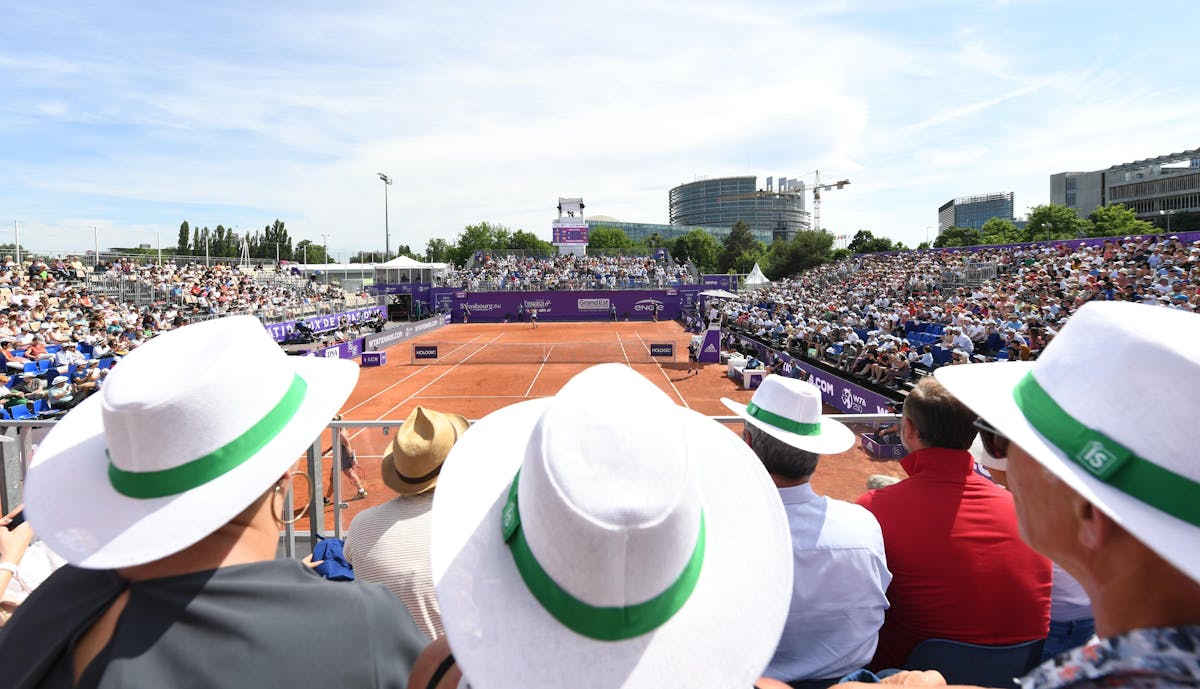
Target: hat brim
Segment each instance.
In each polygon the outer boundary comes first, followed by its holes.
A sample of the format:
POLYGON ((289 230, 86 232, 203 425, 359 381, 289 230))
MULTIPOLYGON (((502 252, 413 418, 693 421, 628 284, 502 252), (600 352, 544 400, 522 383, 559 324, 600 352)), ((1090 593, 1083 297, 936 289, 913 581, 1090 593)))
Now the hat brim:
MULTIPOLYGON (((384 456, 381 462, 381 478, 388 488, 402 496, 415 495, 426 492, 436 487, 441 472, 422 483, 412 483, 402 480, 395 466, 393 455, 390 450, 384 456)), ((461 415, 446 413, 441 414, 448 419, 455 433, 455 443, 470 427, 469 421, 461 415)))
MULTIPOLYGON (((107 569, 136 566, 177 553, 215 531, 255 501, 296 462, 346 400, 357 382, 358 368, 350 361, 288 356, 287 360, 308 385, 304 400, 290 422, 252 458, 224 474, 195 489, 172 496, 149 499, 130 498, 116 491, 109 480, 102 410, 103 394, 90 396, 58 421, 39 447, 28 472, 25 494, 28 519, 40 538, 72 564, 87 569, 107 569)), ((179 419, 179 432, 188 433, 188 419, 179 419)))
POLYGON ((855 445, 856 437, 853 431, 839 421, 822 416, 820 420, 820 432, 814 435, 802 435, 783 430, 765 423, 749 415, 747 405, 722 397, 720 401, 729 409, 744 420, 777 439, 795 448, 824 455, 838 454, 847 450, 855 445))
POLYGON ((709 419, 677 406, 670 411, 681 416, 664 422, 682 428, 688 444, 706 449, 696 460, 706 524, 706 548, 702 572, 690 599, 673 617, 650 634, 622 641, 595 641, 567 629, 541 607, 525 586, 501 533, 501 510, 511 483, 524 458, 526 442, 550 400, 542 398, 505 407, 481 419, 459 440, 446 461, 435 496, 432 535, 432 570, 444 626, 458 662, 474 688, 575 685, 585 676, 589 686, 630 687, 672 685, 699 689, 749 686, 762 672, 773 653, 785 621, 791 593, 792 552, 786 519, 776 488, 742 442, 709 419))
MULTIPOLYGON (((1200 550, 1178 547, 1194 539, 1196 527, 1157 509, 1095 478, 1035 430, 1017 405, 1012 392, 1018 381, 1034 368, 1034 362, 994 362, 936 369, 935 376, 947 390, 998 431, 1020 447, 1071 489, 1102 511, 1168 562, 1200 582, 1200 550)), ((1013 496, 1019 503, 1021 496, 1016 491, 1013 496)))

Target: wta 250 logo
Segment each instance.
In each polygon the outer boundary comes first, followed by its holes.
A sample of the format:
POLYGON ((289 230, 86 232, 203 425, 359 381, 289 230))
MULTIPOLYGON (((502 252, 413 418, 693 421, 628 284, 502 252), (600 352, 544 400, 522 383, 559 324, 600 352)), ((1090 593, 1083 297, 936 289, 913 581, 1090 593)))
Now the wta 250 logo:
POLYGON ((862 413, 866 406, 866 402, 865 398, 854 394, 850 388, 843 388, 841 395, 841 399, 844 408, 847 412, 862 413))

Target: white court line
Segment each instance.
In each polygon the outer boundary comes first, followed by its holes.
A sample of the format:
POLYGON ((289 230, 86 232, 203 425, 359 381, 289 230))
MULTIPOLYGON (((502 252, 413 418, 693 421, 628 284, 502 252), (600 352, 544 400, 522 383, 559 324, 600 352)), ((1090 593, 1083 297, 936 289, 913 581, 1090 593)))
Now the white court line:
MULTIPOLYGON (((675 392, 684 407, 690 409, 690 407, 663 367, 661 362, 654 358, 654 363, 658 366, 659 370, 675 392)), ((635 333, 649 352, 649 347, 637 330, 635 333)))
POLYGON ((623 356, 625 358, 627 366, 631 366, 631 363, 620 336, 620 332, 614 333, 622 350, 623 356))
POLYGON ((531 383, 524 396, 524 397, 528 398, 540 374, 546 365, 546 361, 549 357, 547 352, 547 356, 545 356, 541 365, 535 375, 531 383))
MULTIPOLYGON (((371 401, 400 384, 407 381, 412 377, 422 372, 427 369, 423 367, 414 371, 405 377, 390 384, 361 402, 345 410, 342 415, 347 414, 371 401)), ((366 431, 368 428, 361 428, 350 436, 351 440, 366 431)), ((472 343, 463 343, 450 352, 452 353, 472 343)), ((379 417, 378 421, 384 417, 379 417)))
POLYGON ((401 407, 415 397, 418 397, 420 392, 431 386, 443 377, 447 375, 463 364, 472 357, 477 354, 489 345, 494 343, 505 333, 501 333, 491 340, 486 343, 478 350, 468 355, 461 361, 448 368, 447 370, 394 406, 379 416, 377 420, 382 420, 391 412, 401 407))
POLYGON ((437 396, 425 395, 418 398, 421 399, 526 399, 529 395, 492 395, 488 396, 476 395, 455 395, 437 396))

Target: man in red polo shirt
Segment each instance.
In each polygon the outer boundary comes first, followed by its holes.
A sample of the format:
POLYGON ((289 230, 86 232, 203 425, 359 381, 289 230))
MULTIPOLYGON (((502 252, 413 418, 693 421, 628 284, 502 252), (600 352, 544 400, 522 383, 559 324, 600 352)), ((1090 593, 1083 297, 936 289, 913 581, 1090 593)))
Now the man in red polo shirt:
POLYGON ((924 378, 904 401, 900 440, 909 453, 900 463, 910 477, 894 485, 868 492, 857 501, 875 515, 882 529, 887 560, 893 578, 886 594, 890 602, 871 669, 900 668, 919 641, 937 638, 987 645, 1007 645, 1046 637, 1048 629, 1051 583, 1051 563, 1020 540, 1012 495, 975 472, 973 458, 968 450, 977 434, 972 424, 977 416, 946 391, 934 377, 924 378))

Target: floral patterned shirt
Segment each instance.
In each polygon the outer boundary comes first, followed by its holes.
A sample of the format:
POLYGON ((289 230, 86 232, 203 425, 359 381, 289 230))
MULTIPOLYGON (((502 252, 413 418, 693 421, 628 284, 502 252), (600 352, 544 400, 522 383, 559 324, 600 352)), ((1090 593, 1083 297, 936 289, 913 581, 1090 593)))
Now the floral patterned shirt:
POLYGON ((1164 689, 1173 687, 1200 688, 1200 624, 1181 627, 1140 629, 1085 645, 1045 662, 1020 679, 1021 689, 1109 689, 1115 687, 1132 687, 1138 689, 1164 689))

